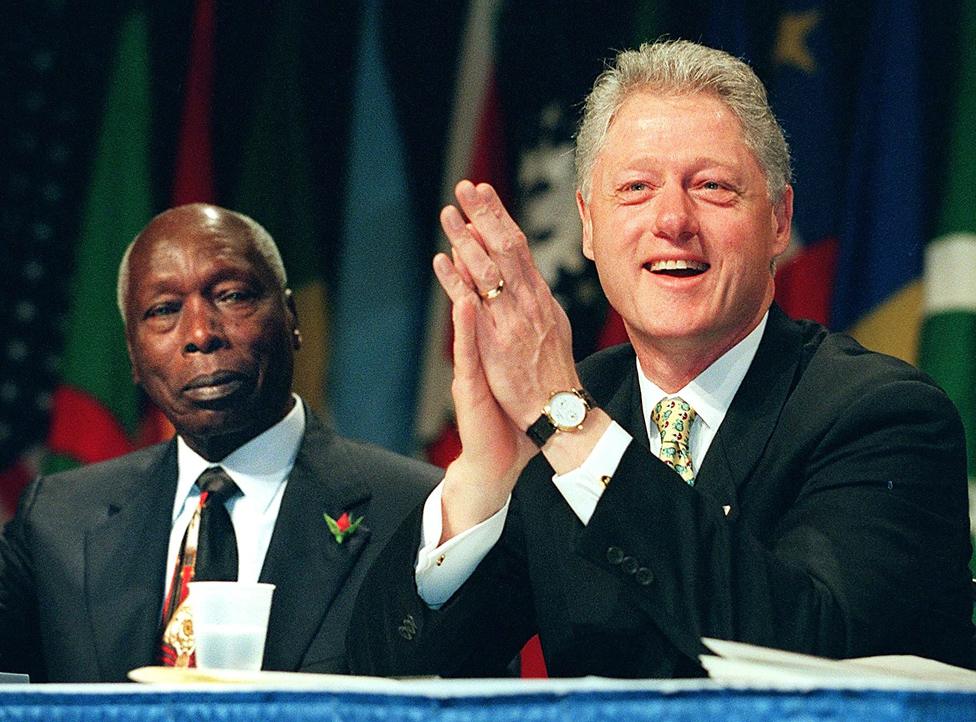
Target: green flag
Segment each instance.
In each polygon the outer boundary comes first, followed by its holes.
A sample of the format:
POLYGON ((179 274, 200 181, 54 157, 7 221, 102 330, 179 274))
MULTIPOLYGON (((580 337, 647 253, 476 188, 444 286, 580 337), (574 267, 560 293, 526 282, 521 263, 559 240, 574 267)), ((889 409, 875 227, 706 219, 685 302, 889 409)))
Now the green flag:
POLYGON ((976 54, 970 51, 976 44, 976 3, 965 3, 963 23, 959 46, 960 76, 950 142, 950 152, 938 232, 926 247, 925 270, 925 314, 920 343, 920 366, 939 382, 959 408, 966 431, 971 500, 976 493, 976 189, 976 54))
POLYGON ((304 345, 296 357, 294 388, 314 408, 323 408, 324 382, 327 354, 327 309, 325 285, 321 273, 318 223, 313 211, 316 206, 307 128, 307 108, 302 89, 301 51, 303 18, 296 3, 284 3, 276 7, 261 78, 258 83, 253 115, 248 122, 241 162, 241 176, 234 199, 235 209, 252 216, 270 232, 279 246, 288 274, 289 285, 294 293, 304 345))
POLYGON ((48 466, 59 467, 71 463, 89 463, 128 452, 140 419, 139 395, 132 382, 121 319, 116 304, 116 281, 118 265, 125 247, 151 215, 150 140, 151 107, 147 19, 142 10, 130 13, 120 27, 117 49, 109 76, 104 110, 76 250, 75 268, 67 317, 62 381, 55 394, 48 448, 59 457, 48 466))

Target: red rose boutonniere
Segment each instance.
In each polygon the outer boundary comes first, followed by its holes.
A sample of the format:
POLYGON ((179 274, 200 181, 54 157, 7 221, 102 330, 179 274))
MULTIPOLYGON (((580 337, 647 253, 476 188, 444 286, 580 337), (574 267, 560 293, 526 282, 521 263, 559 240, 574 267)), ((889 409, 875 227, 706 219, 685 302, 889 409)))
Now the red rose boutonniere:
POLYGON ((342 544, 348 536, 354 534, 362 522, 365 517, 362 516, 352 521, 348 512, 343 512, 338 519, 334 519, 327 514, 322 514, 328 526, 330 531, 338 544, 342 544))

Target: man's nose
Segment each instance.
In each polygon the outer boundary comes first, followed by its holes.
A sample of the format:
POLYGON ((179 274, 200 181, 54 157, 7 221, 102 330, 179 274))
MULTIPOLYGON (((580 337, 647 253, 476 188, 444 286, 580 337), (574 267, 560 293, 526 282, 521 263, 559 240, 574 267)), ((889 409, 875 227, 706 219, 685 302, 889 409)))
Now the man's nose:
POLYGON ((692 199, 685 188, 676 184, 667 184, 659 191, 653 207, 655 212, 654 225, 655 234, 676 243, 686 242, 698 234, 699 230, 699 224, 697 215, 692 199))
POLYGON ((186 300, 182 309, 181 322, 184 327, 184 353, 211 353, 226 345, 226 341, 217 311, 206 299, 196 298, 186 300))

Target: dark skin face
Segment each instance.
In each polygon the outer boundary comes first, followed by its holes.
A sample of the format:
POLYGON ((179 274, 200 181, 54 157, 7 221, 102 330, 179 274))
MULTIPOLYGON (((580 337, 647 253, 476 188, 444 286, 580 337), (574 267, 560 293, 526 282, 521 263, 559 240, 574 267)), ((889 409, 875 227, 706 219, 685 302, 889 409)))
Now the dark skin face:
POLYGON ((214 206, 196 205, 179 207, 156 217, 140 234, 129 258, 129 289, 126 299, 126 334, 134 380, 161 409, 188 445, 206 459, 218 461, 283 418, 294 405, 291 389, 294 351, 298 349, 297 318, 290 292, 281 288, 268 264, 256 249, 249 227, 233 214, 214 206))

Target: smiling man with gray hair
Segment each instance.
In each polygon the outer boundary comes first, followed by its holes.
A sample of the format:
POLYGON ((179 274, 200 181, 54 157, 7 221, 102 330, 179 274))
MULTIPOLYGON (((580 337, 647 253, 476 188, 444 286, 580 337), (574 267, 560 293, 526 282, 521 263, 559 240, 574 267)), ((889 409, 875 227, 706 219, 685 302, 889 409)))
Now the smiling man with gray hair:
POLYGON ((774 302, 774 261, 788 246, 793 205, 788 148, 757 77, 746 64, 722 52, 684 41, 654 43, 623 53, 597 80, 585 108, 577 146, 577 200, 586 256, 594 261, 607 298, 623 319, 630 342, 573 364, 569 323, 534 266, 523 235, 490 186, 462 181, 440 220, 454 252, 434 258, 436 275, 453 302, 455 379, 452 387, 463 451, 423 509, 404 525, 363 586, 354 621, 353 670, 381 674, 487 675, 499 673, 529 637, 538 633, 550 675, 557 676, 667 677, 700 675, 701 637, 717 637, 833 657, 911 653, 964 665, 971 663, 970 550, 963 431, 957 412, 942 391, 915 369, 811 322, 789 320, 774 302))

